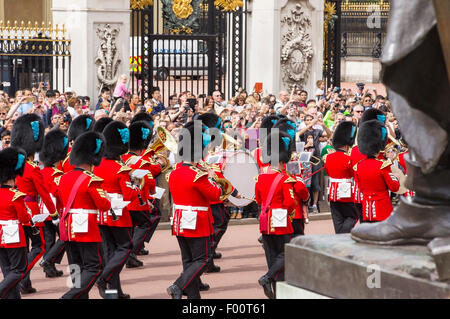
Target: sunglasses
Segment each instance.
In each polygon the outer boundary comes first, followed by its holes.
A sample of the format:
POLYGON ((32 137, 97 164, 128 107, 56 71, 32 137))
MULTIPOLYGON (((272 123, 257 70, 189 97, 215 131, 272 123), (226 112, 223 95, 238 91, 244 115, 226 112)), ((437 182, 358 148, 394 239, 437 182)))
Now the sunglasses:
POLYGON ((363 113, 363 111, 353 111, 356 113, 363 113))
POLYGON ((225 125, 224 128, 232 128, 232 125, 225 125))
POLYGON ((6 115, 6 113, 0 113, 1 116, 6 115))

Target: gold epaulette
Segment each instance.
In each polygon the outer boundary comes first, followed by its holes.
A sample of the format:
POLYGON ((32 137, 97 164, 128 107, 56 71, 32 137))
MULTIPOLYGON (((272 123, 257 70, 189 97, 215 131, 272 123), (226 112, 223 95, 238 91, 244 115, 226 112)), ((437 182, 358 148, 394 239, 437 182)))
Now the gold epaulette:
POLYGON ((33 161, 27 160, 28 165, 29 164, 34 168, 38 167, 33 161))
POLYGON ((16 189, 11 188, 10 190, 14 193, 14 197, 13 195, 12 201, 14 201, 18 199, 19 198, 27 196, 26 194, 21 192, 16 189))
POLYGON ((381 165, 380 169, 383 169, 392 165, 393 164, 390 159, 386 160, 383 160, 385 161, 379 160, 383 162, 382 167, 381 165))
POLYGON ((214 172, 221 172, 221 169, 219 164, 212 164, 211 166, 214 172))
POLYGON ((286 183, 296 183, 297 181, 296 179, 290 176, 283 182, 286 183))
POLYGON ((82 172, 90 177, 90 181, 89 181, 88 185, 89 187, 92 182, 101 182, 105 181, 101 178, 88 171, 84 171, 82 172))
POLYGON ((144 165, 148 164, 152 164, 148 161, 144 160, 142 160, 140 165, 139 168, 142 168, 144 165))
POLYGON ((190 169, 194 171, 195 173, 196 171, 196 175, 193 181, 194 182, 195 182, 200 178, 203 176, 208 176, 208 172, 200 169, 198 167, 190 166, 190 169))
POLYGON ((117 173, 118 174, 122 172, 128 172, 132 170, 132 168, 130 168, 130 167, 119 162, 116 162, 121 165, 121 167, 117 173))

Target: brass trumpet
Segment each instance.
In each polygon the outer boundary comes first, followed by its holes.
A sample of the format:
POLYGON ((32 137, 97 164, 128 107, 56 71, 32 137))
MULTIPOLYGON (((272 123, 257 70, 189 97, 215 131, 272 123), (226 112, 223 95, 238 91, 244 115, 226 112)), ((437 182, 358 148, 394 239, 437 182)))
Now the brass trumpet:
POLYGON ((157 127, 157 135, 153 143, 147 147, 145 154, 152 151, 155 157, 160 158, 164 163, 163 168, 162 166, 161 172, 167 171, 170 167, 170 160, 163 153, 168 150, 173 153, 177 153, 178 145, 174 138, 169 131, 162 127, 157 127))

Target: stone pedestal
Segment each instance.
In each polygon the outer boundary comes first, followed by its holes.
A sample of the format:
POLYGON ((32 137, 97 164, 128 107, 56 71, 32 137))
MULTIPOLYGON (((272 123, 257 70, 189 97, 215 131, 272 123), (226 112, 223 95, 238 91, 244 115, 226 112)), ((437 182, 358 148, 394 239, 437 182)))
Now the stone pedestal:
POLYGON ((68 37, 71 41, 71 88, 79 95, 88 95, 91 99, 91 105, 95 106, 101 85, 99 77, 107 79, 113 89, 119 74, 129 74, 130 42, 130 0, 53 0, 52 6, 53 24, 64 25, 67 30, 68 37), (116 52, 104 59, 97 59, 101 54, 100 50, 105 53, 116 52), (105 40, 105 30, 113 37, 108 44, 105 40), (104 69, 99 69, 101 64, 105 65, 104 69), (108 24, 110 32, 106 30, 108 24), (112 49, 107 48, 112 44, 112 49))
POLYGON ((301 236, 294 239, 286 245, 285 282, 277 286, 279 298, 299 298, 307 296, 321 297, 366 299, 389 298, 450 298, 450 282, 439 282, 435 264, 426 246, 378 246, 355 243, 348 233, 338 235, 321 235, 301 236))

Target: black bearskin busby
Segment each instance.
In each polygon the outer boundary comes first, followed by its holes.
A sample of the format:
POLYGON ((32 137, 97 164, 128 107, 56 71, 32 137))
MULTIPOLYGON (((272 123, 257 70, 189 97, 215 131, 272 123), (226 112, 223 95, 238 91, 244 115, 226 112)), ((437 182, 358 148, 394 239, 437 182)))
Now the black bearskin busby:
POLYGON ((185 124, 180 132, 179 136, 178 151, 178 155, 183 161, 187 161, 196 162, 202 160, 206 149, 207 149, 211 142, 211 136, 207 133, 205 128, 200 121, 190 121, 185 124), (190 153, 186 150, 190 148, 190 153))
POLYGON ((144 121, 148 122, 153 128, 154 123, 153 116, 146 112, 140 112, 136 114, 135 114, 131 120, 130 123, 131 124, 138 121, 144 121))
POLYGON ((145 121, 138 121, 130 124, 129 129, 130 136, 129 145, 129 150, 143 150, 147 148, 151 140, 153 131, 153 126, 151 126, 145 121))
POLYGON ((24 171, 25 164, 27 155, 24 150, 16 147, 10 147, 0 151, 0 183, 4 183, 9 180, 14 179, 17 175, 22 176, 24 171))
POLYGON ((365 110, 361 118, 360 123, 376 119, 377 120, 384 125, 385 123, 386 117, 385 113, 375 108, 371 108, 366 110, 365 110))
POLYGON ((286 163, 291 159, 292 152, 295 148, 295 143, 292 139, 289 134, 281 130, 272 130, 264 142, 263 145, 262 159, 264 163, 268 163, 277 164, 273 162, 278 158, 277 162, 286 163))
POLYGON ((106 126, 107 125, 113 121, 115 121, 110 117, 103 117, 96 121, 94 127, 93 126, 93 131, 97 132, 102 133, 104 129, 106 126))
POLYGON ((369 157, 375 157, 380 151, 384 150, 386 144, 387 134, 386 127, 377 120, 371 120, 365 122, 360 125, 357 139, 359 150, 361 153, 369 157))
POLYGON ((105 139, 102 133, 91 131, 82 134, 76 139, 73 145, 70 153, 69 162, 71 165, 76 166, 86 164, 97 166, 100 164, 105 152, 106 146, 105 139))
POLYGON ((355 140, 356 134, 356 130, 357 130, 356 126, 353 122, 349 121, 344 121, 339 124, 336 128, 333 134, 332 141, 333 148, 336 149, 346 146, 353 146, 355 140))
POLYGON ((68 130, 68 134, 69 142, 74 141, 77 137, 86 132, 91 131, 93 130, 95 123, 95 122, 94 118, 90 115, 79 115, 72 121, 70 125, 68 130))
POLYGON ((69 145, 67 136, 61 129, 56 128, 51 130, 45 135, 43 145, 41 150, 39 153, 39 160, 45 165, 43 166, 49 167, 62 160, 64 160, 67 155, 69 145))
POLYGON ((44 124, 42 120, 38 115, 34 114, 27 114, 21 116, 15 120, 12 130, 11 135, 11 147, 18 147, 22 149, 26 152, 27 156, 33 155, 37 152, 39 152, 42 146, 44 138, 44 124))
POLYGON ((129 140, 130 136, 128 127, 122 122, 118 121, 113 121, 104 128, 103 133, 106 143, 105 158, 111 159, 115 159, 119 156, 126 153, 129 147, 129 140))
POLYGON ((198 116, 197 119, 198 120, 202 121, 203 124, 210 128, 216 128, 220 130, 222 130, 222 120, 217 114, 208 112, 206 113, 204 113, 198 116))

